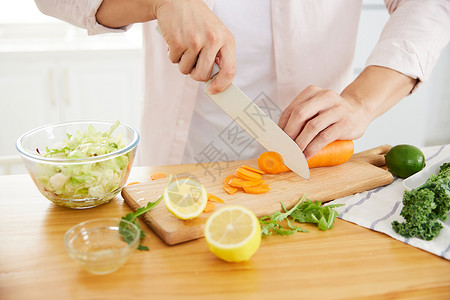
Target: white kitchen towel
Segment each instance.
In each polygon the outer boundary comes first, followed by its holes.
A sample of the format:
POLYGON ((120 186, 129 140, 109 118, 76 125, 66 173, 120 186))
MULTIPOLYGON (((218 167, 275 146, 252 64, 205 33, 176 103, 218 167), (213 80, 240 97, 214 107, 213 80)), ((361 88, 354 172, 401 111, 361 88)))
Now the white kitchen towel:
MULTIPOLYGON (((327 204, 336 204, 341 203, 346 205, 335 208, 339 214, 339 218, 376 231, 384 233, 396 239, 413 246, 430 252, 446 259, 450 261, 450 215, 445 222, 441 222, 444 226, 439 235, 429 242, 418 238, 406 238, 394 232, 391 224, 395 219, 402 223, 404 220, 400 213, 403 207, 402 201, 405 190, 402 179, 394 177, 394 181, 390 184, 372 190, 346 197, 337 199, 327 204)), ((450 163, 450 145, 444 145, 421 148, 426 158, 426 166, 431 166, 436 163, 447 158, 450 163)))

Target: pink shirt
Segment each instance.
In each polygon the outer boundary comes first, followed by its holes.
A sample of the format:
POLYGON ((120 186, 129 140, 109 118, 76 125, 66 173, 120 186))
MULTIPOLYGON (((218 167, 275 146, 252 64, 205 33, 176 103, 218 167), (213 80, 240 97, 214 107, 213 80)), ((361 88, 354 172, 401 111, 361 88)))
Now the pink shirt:
MULTIPOLYGON (((278 98, 283 109, 294 99, 297 94, 310 84, 340 92, 351 82, 353 74, 353 59, 362 1, 352 0, 329 1, 325 0, 271 0, 271 9, 273 41, 278 98)), ((138 163, 148 165, 180 164, 183 155, 200 83, 196 82, 180 73, 177 66, 171 63, 167 57, 167 47, 164 41, 155 30, 156 21, 144 23, 145 63, 145 95, 138 163)), ((391 68, 422 82, 429 78, 431 72, 441 52, 450 38, 450 0, 384 0, 391 16, 383 31, 380 39, 365 65, 376 65, 391 68)), ((106 28, 96 23, 95 14, 102 0, 72 0, 68 1, 48 0, 34 0, 43 13, 51 15, 88 30, 89 34, 127 30, 106 28)), ((209 7, 213 10, 214 0, 205 0, 209 7)))

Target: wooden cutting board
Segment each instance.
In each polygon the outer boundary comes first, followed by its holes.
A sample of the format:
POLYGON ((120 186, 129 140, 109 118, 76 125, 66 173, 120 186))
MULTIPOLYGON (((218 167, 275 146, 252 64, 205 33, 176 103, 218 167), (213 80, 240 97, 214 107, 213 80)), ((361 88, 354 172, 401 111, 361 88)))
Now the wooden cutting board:
MULTIPOLYGON (((311 176, 309 180, 303 179, 294 173, 290 172, 274 175, 264 174, 263 179, 270 185, 271 190, 264 194, 255 195, 238 192, 232 195, 227 194, 223 189, 223 181, 225 177, 233 173, 242 163, 257 168, 257 159, 241 161, 226 162, 192 165, 192 172, 172 175, 189 176, 203 184, 208 192, 222 198, 227 204, 216 204, 215 211, 225 205, 242 205, 253 211, 258 218, 281 210, 280 200, 289 208, 293 207, 305 193, 309 199, 325 202, 389 184, 394 180, 392 176, 384 167, 384 155, 390 148, 389 144, 369 150, 354 154, 350 160, 344 164, 337 166, 311 169, 311 176)), ((203 237, 204 224, 211 213, 204 213, 194 219, 185 221, 177 219, 167 209, 162 200, 161 203, 143 216, 144 221, 166 244, 172 245, 203 237)), ((125 201, 134 211, 140 207, 144 207, 149 201, 154 202, 164 190, 168 182, 168 178, 127 186, 122 191, 122 195, 125 201)), ((164 172, 164 167, 158 168, 164 172)))

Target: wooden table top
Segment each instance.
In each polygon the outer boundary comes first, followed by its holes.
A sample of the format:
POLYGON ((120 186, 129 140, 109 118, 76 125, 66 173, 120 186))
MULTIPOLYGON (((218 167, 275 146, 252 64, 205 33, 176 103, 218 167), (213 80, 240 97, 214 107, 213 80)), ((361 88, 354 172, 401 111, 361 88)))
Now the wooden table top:
MULTIPOLYGON (((2 222, 0 229, 0 299, 122 299, 211 298, 240 299, 278 299, 282 297, 293 299, 416 299, 450 299, 450 262, 440 257, 413 247, 377 232, 337 219, 333 229, 325 232, 319 231, 316 226, 303 225, 310 233, 300 233, 290 236, 270 236, 263 239, 260 248, 250 261, 241 263, 228 263, 220 260, 210 253, 204 238, 174 246, 167 246, 141 222, 147 234, 143 244, 150 247, 150 251, 137 251, 121 269, 108 275, 93 275, 83 270, 67 255, 62 237, 69 228, 80 222, 99 217, 120 217, 131 211, 119 195, 107 204, 92 209, 76 210, 56 206, 39 193, 28 175, 0 176, 0 211, 2 222)), ((133 168, 129 181, 143 181, 158 171, 177 173, 183 171, 180 166, 154 168, 148 167, 133 168)))

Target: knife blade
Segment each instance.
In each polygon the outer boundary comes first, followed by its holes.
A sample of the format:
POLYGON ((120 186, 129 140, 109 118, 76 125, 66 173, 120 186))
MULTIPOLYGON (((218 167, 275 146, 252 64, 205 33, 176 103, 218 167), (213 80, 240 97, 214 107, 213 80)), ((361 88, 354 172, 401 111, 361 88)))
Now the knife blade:
MULTIPOLYGON (((206 85, 205 92, 208 97, 213 101, 256 141, 269 151, 274 151, 278 153, 282 156, 285 165, 295 173, 305 179, 310 179, 310 174, 309 167, 302 151, 297 144, 244 93, 233 83, 226 89, 220 93, 212 95, 207 92, 207 88, 220 69, 216 63, 214 63, 210 78, 206 85), (255 121, 255 116, 258 116, 259 122, 255 121)), ((159 26, 156 27, 157 32, 162 36, 159 26)))
POLYGON ((233 83, 223 91, 217 94, 208 94, 207 89, 214 77, 220 70, 218 66, 214 64, 211 74, 211 78, 206 84, 205 92, 209 98, 213 101, 256 141, 269 151, 274 151, 280 154, 283 158, 285 165, 294 172, 305 179, 310 179, 310 171, 305 157, 299 146, 266 114, 244 93, 233 83))

